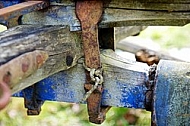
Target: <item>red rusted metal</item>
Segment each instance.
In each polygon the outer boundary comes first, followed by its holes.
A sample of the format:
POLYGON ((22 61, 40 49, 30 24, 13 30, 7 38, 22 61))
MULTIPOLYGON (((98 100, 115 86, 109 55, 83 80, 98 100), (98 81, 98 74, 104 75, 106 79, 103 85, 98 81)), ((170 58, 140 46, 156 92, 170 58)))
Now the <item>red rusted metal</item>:
POLYGON ((34 115, 39 115, 41 111, 41 106, 43 105, 44 101, 39 98, 41 96, 37 96, 40 94, 37 92, 38 88, 36 85, 36 84, 33 85, 27 88, 22 91, 23 92, 24 102, 25 108, 29 109, 27 111, 27 115, 33 116, 34 115))
POLYGON ((33 11, 42 9, 50 5, 49 4, 49 3, 45 1, 29 1, 25 2, 11 6, 0 9, 0 21, 8 20, 14 18, 25 14, 33 11))
POLYGON ((10 96, 11 96, 11 92, 8 86, 5 82, 0 82, 0 89, 1 93, 0 104, 0 110, 4 108, 9 102, 10 96))
MULTIPOLYGON (((100 0, 94 0, 90 1, 77 1, 76 6, 76 13, 81 23, 82 31, 83 46, 85 58, 85 65, 89 68, 93 68, 97 69, 101 68, 100 55, 98 37, 98 29, 97 24, 99 21, 102 15, 103 9, 103 2, 100 0)), ((105 111, 103 112, 101 111, 105 109, 101 109, 101 101, 103 88, 102 85, 99 85, 97 89, 93 91, 93 93, 88 97, 87 102, 88 111, 89 117, 89 121, 93 123, 99 124, 103 122, 105 119, 105 111)), ((88 91, 92 88, 93 84, 91 80, 88 72, 86 72, 86 78, 85 90, 88 91)))
POLYGON ((98 29, 97 24, 101 17, 103 9, 103 5, 102 1, 98 0, 100 1, 77 1, 76 6, 76 12, 79 19, 81 23, 83 40, 84 51, 85 59, 85 63, 87 67, 97 69, 101 67, 99 52, 98 34, 98 29))
POLYGON ((19 83, 19 82, 29 76, 33 73, 44 64, 48 57, 48 55, 46 52, 37 50, 35 51, 26 53, 15 58, 4 64, 0 66, 0 91, 1 96, 0 101, 0 109, 4 108, 7 103, 8 103, 10 95, 11 95, 9 88, 10 86, 10 88, 15 87, 13 86, 19 83))
POLYGON ((4 64, 0 66, 0 82, 2 81, 6 83, 11 87, 16 84, 20 82, 23 79, 27 77, 37 70, 42 64, 44 64, 48 57, 48 54, 44 51, 40 51, 36 50, 36 51, 26 53, 15 58, 4 64))

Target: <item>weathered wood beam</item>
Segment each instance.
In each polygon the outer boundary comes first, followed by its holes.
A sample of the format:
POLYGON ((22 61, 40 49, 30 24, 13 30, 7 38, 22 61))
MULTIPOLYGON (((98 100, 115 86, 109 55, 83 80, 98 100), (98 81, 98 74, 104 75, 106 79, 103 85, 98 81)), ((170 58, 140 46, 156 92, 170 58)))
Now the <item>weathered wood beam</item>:
POLYGON ((0 33, 0 64, 4 64, 16 57, 31 51, 38 50, 44 51, 48 53, 49 57, 45 64, 33 74, 30 77, 26 83, 21 83, 17 86, 15 86, 12 88, 12 92, 15 92, 22 89, 27 87, 33 83, 33 84, 49 76, 62 70, 68 69, 73 66, 76 65, 78 59, 83 55, 82 52, 80 33, 74 32, 70 32, 68 28, 61 26, 44 26, 35 25, 31 26, 18 26, 14 28, 8 30, 4 32, 0 33))
POLYGON ((102 20, 100 23, 100 27, 112 27, 131 26, 152 26, 161 25, 165 26, 169 25, 177 26, 181 26, 189 23, 190 21, 190 19, 189 12, 174 12, 156 11, 134 10, 118 8, 117 9, 107 8, 109 9, 105 9, 104 15, 102 20))
POLYGON ((33 74, 28 78, 22 82, 21 82, 19 86, 11 85, 9 86, 12 87, 12 91, 13 93, 20 90, 25 88, 51 75, 60 71, 68 69, 73 66, 76 65, 77 61, 83 54, 81 43, 81 33, 79 32, 71 32, 70 33, 69 28, 62 26, 50 26, 30 25, 21 25, 14 28, 8 29, 8 30, 1 33, 0 34, 0 65, 4 64, 21 55, 35 50, 39 50, 44 51, 48 53, 49 57, 45 64, 33 74))
MULTIPOLYGON (((76 65, 79 58, 83 57, 81 42, 81 32, 69 32, 68 28, 59 26, 27 26, 23 26, 18 26, 1 33, 0 34, 0 63, 5 64, 13 59, 18 56, 34 50, 40 50, 48 53, 49 57, 43 66, 39 69, 33 74, 20 82, 20 83, 16 85, 10 85, 13 94, 14 93, 31 85, 53 74, 63 70, 66 70, 76 65)), ((125 70, 130 71, 137 66, 134 66, 135 62, 131 62, 118 57, 112 52, 108 51, 110 52, 104 53, 103 58, 101 58, 101 63, 102 61, 105 71, 105 73, 113 69, 111 73, 113 73, 116 68, 120 69, 113 75, 108 75, 111 76, 119 77, 122 75, 119 71, 124 72, 125 70)), ((113 79, 108 79, 106 83, 112 83, 113 79)), ((131 76, 135 75, 137 71, 131 73, 131 76)), ((147 74, 142 73, 143 78, 145 78, 147 74)), ((134 82, 137 84, 141 83, 141 81, 137 82, 138 81, 134 82)), ((80 69, 84 71, 80 64, 80 69)), ((82 73, 77 73, 79 74, 75 76, 78 76, 82 73)), ((75 71, 74 72, 75 75, 75 71)))
POLYGON ((149 10, 162 11, 160 10, 165 11, 189 11, 190 4, 189 6, 190 1, 188 0, 111 0, 111 2, 110 3, 106 5, 106 7, 115 8, 119 8, 117 7, 122 8, 130 9, 143 10, 149 10))
POLYGON ((13 18, 18 17, 24 14, 29 13, 33 11, 42 9, 46 7, 48 7, 49 4, 45 1, 26 1, 28 2, 24 2, 19 4, 17 4, 7 7, 4 8, 0 8, 0 22, 5 20, 9 20, 13 18))
MULTIPOLYGON (((104 4, 104 7, 117 8, 137 9, 154 10, 167 10, 167 11, 171 10, 175 11, 176 8, 176 11, 185 10, 189 10, 189 7, 190 5, 188 5, 190 2, 190 0, 103 0, 104 4)), ((59 2, 55 0, 55 1, 52 0, 51 6, 52 5, 74 5, 74 3, 70 0, 60 0, 59 2)))
MULTIPOLYGON (((145 85, 147 78, 149 68, 146 64, 134 62, 129 60, 124 59, 118 56, 111 50, 101 50, 101 59, 103 70, 104 84, 104 90, 102 98, 102 105, 107 106, 131 107, 136 108, 145 108, 145 92, 147 91, 147 87, 145 85)), ((83 66, 84 59, 79 59, 77 65, 69 69, 55 74, 43 80, 36 84, 36 95, 35 97, 39 100, 50 100, 54 101, 78 103, 81 102, 85 94, 84 86, 86 78, 85 74, 85 70, 83 66)), ((22 96, 23 93, 19 93, 14 96, 22 96)), ((31 81, 26 80, 22 83, 30 83, 31 81)))
MULTIPOLYGON (((190 7, 189 2, 188 0, 184 1, 185 0, 167 1, 157 1, 149 0, 145 1, 133 0, 128 1, 128 0, 113 0, 109 1, 104 1, 104 12, 101 20, 98 27, 103 28, 117 27, 126 26, 139 26, 162 25, 167 25, 182 26, 188 24, 190 21, 190 11, 189 13, 190 7)), ((33 12, 29 14, 23 16, 22 21, 23 24, 33 24, 56 25, 66 25, 70 26, 70 29, 74 31, 79 30, 80 30, 80 24, 76 16, 75 11, 75 3, 70 1, 64 0, 65 1, 60 1, 60 3, 54 2, 51 3, 52 6, 47 9, 43 11, 33 12)))

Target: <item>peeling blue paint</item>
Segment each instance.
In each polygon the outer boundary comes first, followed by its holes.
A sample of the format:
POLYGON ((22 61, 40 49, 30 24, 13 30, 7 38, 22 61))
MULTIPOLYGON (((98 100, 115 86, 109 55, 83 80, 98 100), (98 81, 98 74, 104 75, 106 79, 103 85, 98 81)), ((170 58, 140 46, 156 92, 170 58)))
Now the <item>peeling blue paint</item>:
MULTIPOLYGON (((64 102, 79 103, 82 99, 84 96, 85 92, 84 88, 85 78, 85 73, 83 68, 80 69, 76 67, 75 67, 65 71, 63 71, 49 77, 41 81, 36 84, 36 90, 37 96, 39 100, 47 100, 64 102), (79 75, 79 72, 81 76, 76 76, 79 75)), ((120 107, 137 108, 145 108, 144 104, 145 102, 145 91, 147 90, 145 86, 144 85, 146 79, 146 75, 142 77, 142 73, 136 74, 136 76, 132 76, 130 77, 132 81, 131 82, 128 80, 124 80, 125 78, 128 79, 128 77, 122 76, 123 79, 114 79, 118 77, 112 77, 111 81, 108 77, 110 73, 108 72, 104 74, 105 80, 104 85, 104 89, 102 97, 102 105, 116 106, 120 107), (138 81, 138 77, 144 78, 141 82, 137 83, 135 82, 138 81), (108 78, 108 80, 105 79, 108 78)), ((124 71, 125 73, 124 74, 130 75, 134 71, 124 71)), ((23 97, 23 92, 22 90, 20 94, 18 93, 13 96, 19 96, 23 97)), ((30 87, 29 89, 25 89, 27 90, 31 90, 30 87)))
POLYGON ((184 126, 189 125, 190 119, 190 78, 186 75, 190 70, 190 63, 180 62, 171 61, 167 61, 161 60, 158 66, 157 73, 156 83, 154 95, 154 108, 153 119, 155 123, 159 126, 167 126, 165 125, 172 126, 178 126, 182 125, 184 126))

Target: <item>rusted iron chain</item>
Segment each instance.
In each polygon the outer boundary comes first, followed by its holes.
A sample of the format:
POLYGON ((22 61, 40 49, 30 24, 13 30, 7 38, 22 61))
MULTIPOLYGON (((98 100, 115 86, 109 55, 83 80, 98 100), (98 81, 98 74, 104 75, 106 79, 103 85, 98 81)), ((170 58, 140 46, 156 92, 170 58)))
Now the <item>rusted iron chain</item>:
POLYGON ((87 100, 87 99, 94 90, 97 89, 98 85, 101 86, 102 86, 103 81, 102 70, 103 69, 96 69, 98 70, 94 69, 91 69, 84 65, 86 64, 83 63, 84 68, 89 72, 90 72, 90 77, 93 82, 95 82, 95 83, 91 89, 87 92, 86 93, 84 97, 81 102, 83 102, 87 100))

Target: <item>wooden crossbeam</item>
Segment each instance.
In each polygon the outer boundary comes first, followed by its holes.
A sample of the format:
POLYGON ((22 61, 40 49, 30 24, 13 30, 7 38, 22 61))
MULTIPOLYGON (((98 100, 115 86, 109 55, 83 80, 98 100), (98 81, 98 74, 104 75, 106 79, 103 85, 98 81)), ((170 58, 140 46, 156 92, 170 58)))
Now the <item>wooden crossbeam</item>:
MULTIPOLYGON (((112 0, 110 1, 104 1, 104 12, 100 22, 99 25, 100 29, 101 28, 120 27, 123 26, 147 26, 154 25, 152 26, 159 25, 166 26, 170 25, 177 26, 182 26, 188 24, 190 21, 190 11, 189 13, 190 8, 189 1, 187 0, 166 1, 164 0, 155 1, 151 0, 143 1, 135 0, 112 0)), ((77 31, 75 30, 80 30, 80 24, 76 16, 75 11, 75 3, 70 1, 66 1, 64 0, 59 3, 53 2, 51 4, 52 6, 46 10, 42 12, 35 12, 25 15, 22 19, 22 23, 25 24, 35 24, 56 25, 69 25, 71 29, 72 30, 77 31)))
POLYGON ((0 22, 3 21, 5 21, 6 19, 6 21, 19 16, 29 13, 33 11, 39 10, 44 8, 48 6, 49 4, 47 2, 43 1, 28 1, 26 2, 25 2, 17 4, 7 7, 0 9, 0 22))

